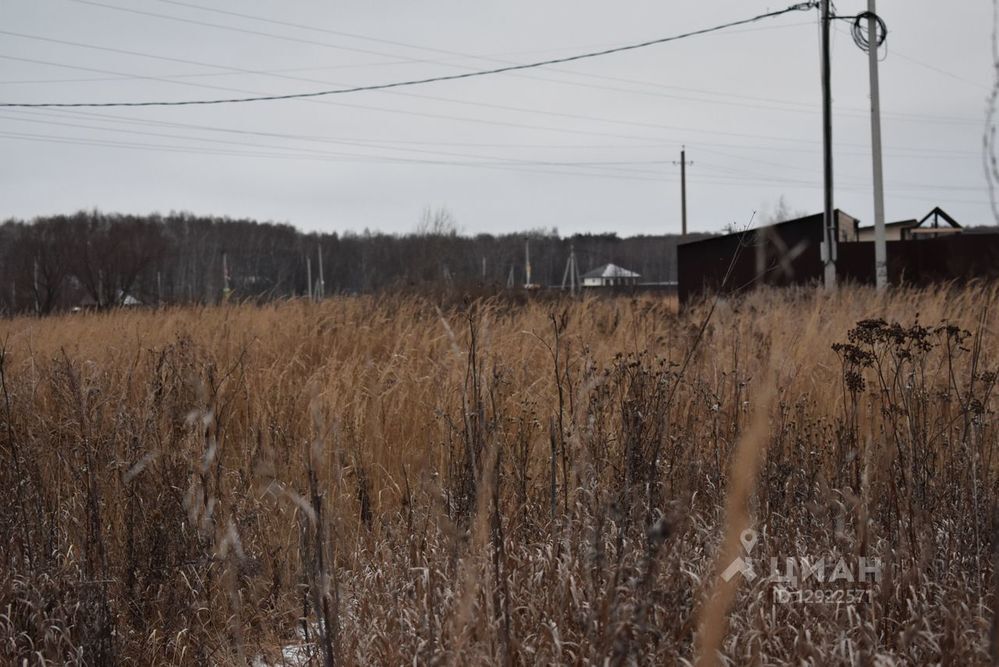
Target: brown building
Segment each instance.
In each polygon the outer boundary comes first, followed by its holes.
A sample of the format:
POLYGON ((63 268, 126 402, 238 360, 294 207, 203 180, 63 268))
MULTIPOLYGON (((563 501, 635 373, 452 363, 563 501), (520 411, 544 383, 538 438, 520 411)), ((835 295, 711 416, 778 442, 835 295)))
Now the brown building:
MULTIPOLYGON (((948 214, 939 207, 936 207, 920 220, 915 219, 892 222, 885 225, 887 241, 916 240, 914 239, 934 238, 959 233, 963 230, 962 226, 948 214)), ((875 227, 871 226, 857 227, 856 232, 858 241, 875 241, 875 227)))
MULTIPOLYGON (((706 292, 735 293, 761 285, 782 286, 820 283, 823 277, 822 246, 824 235, 822 213, 771 225, 682 244, 678 246, 678 294, 681 303, 706 292)), ((938 207, 921 219, 890 224, 887 242, 888 277, 890 284, 926 285, 941 282, 999 278, 999 233, 963 234, 961 225, 938 207)), ((838 281, 874 285, 874 257, 873 228, 860 227, 858 220, 836 209, 835 216, 837 244, 836 270, 838 281)))

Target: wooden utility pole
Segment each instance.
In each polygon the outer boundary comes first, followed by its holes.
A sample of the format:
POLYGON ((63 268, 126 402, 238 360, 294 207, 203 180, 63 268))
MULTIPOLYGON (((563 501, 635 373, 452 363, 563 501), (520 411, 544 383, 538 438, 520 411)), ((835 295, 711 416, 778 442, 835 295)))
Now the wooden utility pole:
POLYGON ((674 164, 679 164, 681 168, 681 209, 682 231, 682 236, 687 236, 687 208, 686 185, 686 167, 688 164, 693 165, 693 162, 688 162, 685 157, 685 146, 682 146, 680 163, 674 162, 674 164))
POLYGON ((878 62, 878 22, 876 13, 875 0, 868 0, 867 24, 867 32, 870 78, 871 119, 873 176, 875 229, 875 270, 876 286, 879 291, 886 289, 888 281, 887 268, 882 156, 878 62))
POLYGON ((33 264, 33 281, 34 305, 35 315, 40 314, 41 310, 39 295, 39 267, 36 259, 33 264))
POLYGON ((824 266, 824 281, 826 289, 831 290, 836 288, 836 232, 837 228, 833 200, 832 122, 831 95, 831 42, 830 37, 831 21, 830 0, 821 0, 821 34, 822 50, 821 64, 823 127, 824 197, 824 214, 823 218, 824 236, 822 247, 822 259, 824 266))

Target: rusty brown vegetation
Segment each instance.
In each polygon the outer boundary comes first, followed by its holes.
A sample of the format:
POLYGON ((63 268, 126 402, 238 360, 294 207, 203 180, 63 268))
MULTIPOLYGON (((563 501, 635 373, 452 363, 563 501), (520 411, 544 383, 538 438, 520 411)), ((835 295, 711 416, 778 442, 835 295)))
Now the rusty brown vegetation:
POLYGON ((517 304, 496 300, 444 305, 409 296, 173 309, 12 320, 0 324, 0 538, 0 662, 7 664, 282 664, 282 646, 317 664, 709 664, 989 663, 994 649, 997 475, 995 286, 920 291, 756 292, 738 300, 702 304, 681 313, 659 299, 611 299, 517 304), (739 550, 739 532, 750 525, 761 535, 752 557, 880 558, 883 577, 858 604, 777 604, 767 577, 723 581, 716 575, 739 550))

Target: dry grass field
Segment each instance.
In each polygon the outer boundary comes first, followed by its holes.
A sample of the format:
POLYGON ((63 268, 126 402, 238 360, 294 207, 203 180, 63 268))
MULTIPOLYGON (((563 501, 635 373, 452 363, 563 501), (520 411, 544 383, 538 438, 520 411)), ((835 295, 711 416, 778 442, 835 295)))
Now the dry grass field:
POLYGON ((501 300, 439 304, 416 297, 373 297, 20 319, 0 323, 3 346, 0 404, 0 664, 260 665, 299 664, 811 664, 990 664, 995 648, 998 460, 996 286, 928 291, 755 292, 737 301, 700 304, 680 314, 660 300, 626 298, 516 304, 501 300), (800 575, 794 585, 779 578, 790 560, 800 575), (731 577, 730 563, 750 563, 731 577))

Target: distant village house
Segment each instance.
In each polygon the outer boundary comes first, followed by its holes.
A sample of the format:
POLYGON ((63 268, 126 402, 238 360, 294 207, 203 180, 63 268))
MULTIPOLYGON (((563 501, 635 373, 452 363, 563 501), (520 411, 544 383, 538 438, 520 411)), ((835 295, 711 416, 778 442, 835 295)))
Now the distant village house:
POLYGON ((597 287, 630 286, 637 285, 640 274, 623 268, 612 263, 608 263, 591 270, 582 275, 583 287, 597 287))

